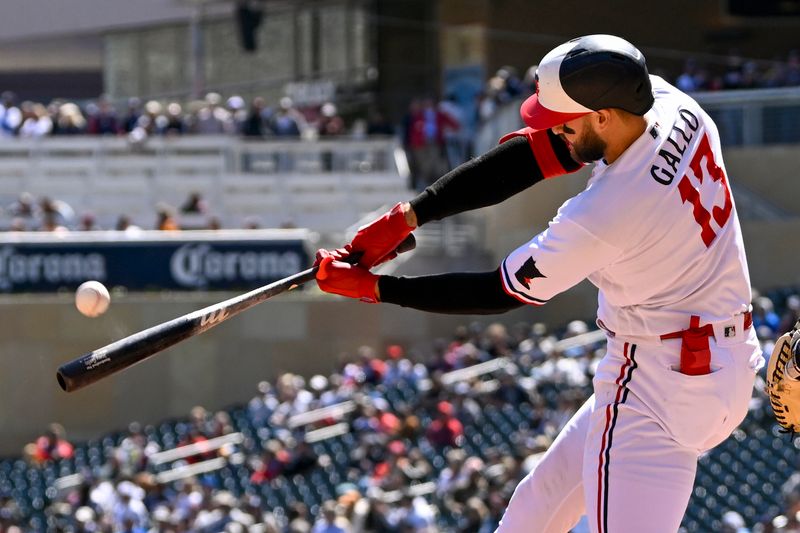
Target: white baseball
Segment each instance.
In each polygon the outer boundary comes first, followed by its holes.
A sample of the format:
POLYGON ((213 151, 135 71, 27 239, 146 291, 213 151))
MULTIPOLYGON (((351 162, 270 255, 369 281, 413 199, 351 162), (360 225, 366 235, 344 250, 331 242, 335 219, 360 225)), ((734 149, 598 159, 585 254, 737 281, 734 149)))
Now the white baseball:
POLYGON ((110 304, 110 296, 106 287, 98 281, 87 281, 81 284, 76 291, 75 296, 75 304, 78 310, 84 315, 88 317, 97 317, 104 313, 108 308, 110 304))

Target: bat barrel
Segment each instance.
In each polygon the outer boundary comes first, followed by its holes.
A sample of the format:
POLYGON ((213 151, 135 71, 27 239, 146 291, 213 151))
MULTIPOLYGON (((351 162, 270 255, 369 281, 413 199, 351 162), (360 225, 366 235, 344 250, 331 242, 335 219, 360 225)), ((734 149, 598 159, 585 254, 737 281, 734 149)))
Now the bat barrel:
POLYGON ((134 365, 163 350, 189 337, 202 328, 200 317, 183 316, 145 330, 83 355, 59 367, 57 371, 57 381, 64 391, 71 392, 82 388, 110 375, 134 365))
POLYGON ((59 367, 57 371, 57 380, 60 387, 67 392, 71 392, 80 388, 88 384, 89 383, 84 383, 82 377, 86 375, 85 366, 82 362, 84 356, 59 367))
POLYGON ((103 349, 85 354, 59 367, 57 371, 57 380, 61 388, 67 392, 73 392, 139 362, 153 354, 152 350, 136 350, 129 347, 129 351, 113 357, 105 354, 103 349))
POLYGON ((96 358, 93 352, 84 355, 59 367, 57 371, 57 380, 61 388, 67 392, 72 392, 92 383, 116 371, 114 366, 109 359, 96 358), (95 366, 98 365, 103 365, 105 360, 105 366, 95 366))

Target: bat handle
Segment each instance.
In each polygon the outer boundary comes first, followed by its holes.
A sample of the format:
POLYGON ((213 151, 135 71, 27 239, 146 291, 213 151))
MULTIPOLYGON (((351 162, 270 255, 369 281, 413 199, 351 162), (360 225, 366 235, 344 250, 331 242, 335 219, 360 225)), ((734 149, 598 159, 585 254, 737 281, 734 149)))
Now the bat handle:
MULTIPOLYGON (((305 270, 286 279, 284 283, 289 289, 293 289, 305 283, 315 279, 320 266, 316 265, 310 268, 305 270)), ((413 234, 409 234, 398 246, 395 250, 398 254, 407 252, 416 248, 416 240, 413 234)), ((360 259, 364 252, 357 252, 347 256, 343 261, 352 265, 356 264, 360 259)))

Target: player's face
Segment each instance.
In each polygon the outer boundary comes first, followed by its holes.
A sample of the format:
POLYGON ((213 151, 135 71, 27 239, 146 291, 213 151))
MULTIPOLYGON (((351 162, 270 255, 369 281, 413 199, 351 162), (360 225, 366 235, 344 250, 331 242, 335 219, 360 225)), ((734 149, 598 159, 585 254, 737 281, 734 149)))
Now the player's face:
POLYGON ((567 145, 571 155, 576 161, 583 163, 589 163, 602 159, 606 148, 606 142, 600 138, 593 128, 591 121, 588 115, 552 128, 552 131, 563 139, 567 145))

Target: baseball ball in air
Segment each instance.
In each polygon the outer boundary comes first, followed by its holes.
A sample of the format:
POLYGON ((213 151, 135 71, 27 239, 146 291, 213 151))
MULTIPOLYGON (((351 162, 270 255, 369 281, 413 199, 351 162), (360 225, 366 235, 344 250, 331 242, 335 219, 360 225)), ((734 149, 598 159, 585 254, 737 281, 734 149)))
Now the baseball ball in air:
POLYGON ((110 296, 106 287, 98 281, 87 281, 81 284, 76 291, 75 296, 75 304, 78 310, 84 315, 88 317, 96 317, 101 315, 108 309, 110 302, 110 296))

